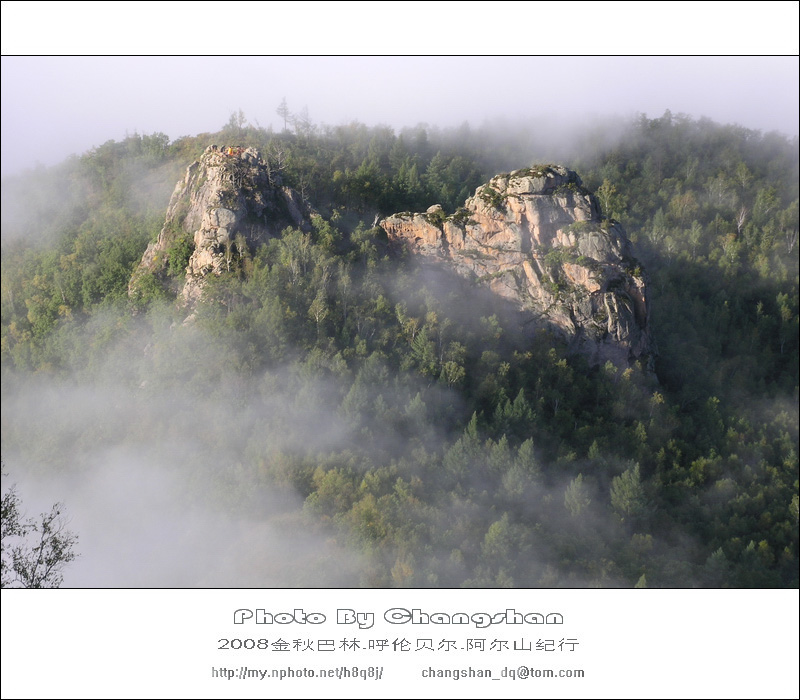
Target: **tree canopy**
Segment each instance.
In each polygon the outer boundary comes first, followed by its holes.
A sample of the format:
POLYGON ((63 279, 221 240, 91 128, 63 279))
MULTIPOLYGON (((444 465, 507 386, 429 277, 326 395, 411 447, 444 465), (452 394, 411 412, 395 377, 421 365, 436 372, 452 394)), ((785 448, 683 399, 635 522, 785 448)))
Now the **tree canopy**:
MULTIPOLYGON (((442 130, 421 125, 401 132, 355 123, 328 128, 292 114, 285 102, 278 108, 286 127, 279 134, 251 125, 240 110, 219 133, 169 140, 162 133, 109 142, 55 169, 3 183, 2 362, 4 402, 20 395, 34 378, 71 378, 94 386, 109 381, 141 411, 123 429, 112 422, 42 429, 49 439, 38 439, 4 413, 3 445, 55 470, 90 439, 132 444, 143 434, 166 443, 176 435, 146 416, 150 387, 262 409, 258 422, 208 420, 203 439, 226 450, 224 463, 207 464, 186 480, 211 482, 219 499, 259 518, 259 494, 287 488, 303 505, 281 517, 361 557, 344 580, 364 586, 798 586, 798 141, 669 113, 620 123, 613 138, 600 128, 584 130, 559 158, 596 192, 605 216, 623 223, 650 278, 653 330, 658 347, 656 386, 634 368, 590 367, 547 332, 522 333, 505 307, 445 270, 431 270, 390 252, 374 217, 441 204, 449 214, 495 173, 554 159, 547 137, 531 128, 442 130), (226 142, 234 131, 237 144, 260 148, 284 183, 296 189, 318 213, 309 232, 288 229, 209 284, 191 330, 183 327, 169 290, 144 283, 137 298, 128 297, 128 282, 149 241, 158 235, 173 184, 210 143, 226 142), (122 371, 108 363, 126 348, 122 371), (318 425, 313 437, 300 431, 299 423, 318 425), (334 428, 348 440, 320 439, 334 428), (192 350, 192 333, 202 334, 201 350, 192 350)), ((322 559, 302 572, 286 573, 286 585, 305 585, 309 570, 335 571, 337 563, 322 559)), ((169 274, 180 279, 189 248, 174 251, 169 274)), ((56 557, 72 551, 69 537, 56 557)))

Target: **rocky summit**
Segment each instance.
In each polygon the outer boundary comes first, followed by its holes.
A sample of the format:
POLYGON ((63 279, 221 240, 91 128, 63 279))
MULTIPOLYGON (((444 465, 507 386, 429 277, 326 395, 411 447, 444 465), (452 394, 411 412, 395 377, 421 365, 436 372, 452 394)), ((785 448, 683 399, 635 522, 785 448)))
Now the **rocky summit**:
MULTIPOLYGON (((438 261, 504 298, 525 314, 529 327, 550 328, 566 338, 572 349, 587 356, 592 364, 652 366, 654 348, 648 324, 649 307, 645 273, 632 255, 630 242, 619 223, 604 218, 595 197, 584 187, 576 173, 561 166, 545 165, 498 175, 482 186, 452 216, 436 204, 423 213, 397 213, 379 222, 394 248, 407 250, 427 261, 438 261)), ((283 185, 279 175, 256 149, 209 146, 175 186, 158 239, 148 246, 128 288, 131 296, 152 277, 164 286, 179 285, 173 289, 191 313, 210 277, 234 270, 244 256, 289 226, 307 229, 310 212, 296 192, 283 185)))
POLYGON ((282 184, 280 176, 254 147, 245 149, 212 145, 207 148, 199 160, 189 166, 183 179, 177 183, 170 200, 163 227, 156 242, 149 244, 129 286, 129 293, 133 296, 148 274, 165 283, 170 272, 178 279, 185 272, 183 287, 177 291, 190 309, 200 297, 209 274, 219 275, 231 269, 247 251, 278 235, 287 226, 308 227, 307 212, 298 193, 282 184))
POLYGON ((575 351, 582 352, 594 365, 611 361, 620 367, 638 363, 651 368, 654 351, 649 325, 649 306, 645 273, 631 252, 631 244, 619 222, 603 218, 597 199, 585 188, 576 173, 561 166, 549 165, 529 168, 495 176, 449 217, 438 204, 421 213, 398 213, 379 222, 392 244, 428 259, 449 263, 458 273, 488 287, 537 321, 537 327, 547 326, 565 337, 575 351))

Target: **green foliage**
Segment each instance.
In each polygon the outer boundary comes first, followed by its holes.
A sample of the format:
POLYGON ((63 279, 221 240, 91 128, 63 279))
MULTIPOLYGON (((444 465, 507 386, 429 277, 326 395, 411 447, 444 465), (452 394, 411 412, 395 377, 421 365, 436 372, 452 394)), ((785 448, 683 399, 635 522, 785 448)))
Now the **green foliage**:
POLYGON ((645 487, 641 479, 639 464, 634 464, 620 475, 613 478, 611 483, 610 500, 612 508, 621 520, 627 520, 635 524, 639 524, 650 515, 651 505, 647 495, 645 487))
POLYGON ((531 167, 521 169, 517 174, 520 177, 527 177, 540 178, 555 174, 554 165, 550 164, 538 164, 531 167))
POLYGON ((566 262, 572 262, 574 256, 570 250, 562 247, 552 247, 544 256, 543 261, 546 266, 551 269, 556 268, 566 262))
POLYGON ((141 311, 147 309, 152 303, 167 300, 169 296, 168 292, 157 278, 153 274, 148 272, 143 274, 137 278, 137 282, 130 300, 132 305, 136 310, 141 311))
POLYGON ((180 277, 184 274, 191 256, 194 251, 194 246, 192 237, 188 234, 182 234, 166 251, 167 268, 171 275, 175 277, 180 277))
POLYGON ((471 211, 463 207, 459 207, 449 218, 450 221, 458 226, 464 226, 472 222, 471 217, 471 211))
POLYGON ((596 229, 597 224, 590 221, 575 221, 565 227, 565 231, 578 234, 588 233, 596 229))
POLYGON ((578 474, 569 484, 564 493, 564 506, 571 516, 576 517, 581 515, 588 507, 591 503, 590 491, 588 487, 584 482, 583 474, 578 474))
POLYGON ((425 217, 429 223, 441 229, 447 217, 443 209, 438 209, 431 213, 425 215, 425 217))
MULTIPOLYGON (((659 347, 655 379, 634 367, 590 367, 545 330, 524 329, 500 302, 483 300, 461 281, 418 271, 410 259, 389 256, 385 233, 370 226, 378 215, 443 205, 433 222, 469 223, 463 201, 492 175, 541 158, 533 134, 452 133, 419 127, 396 135, 391 129, 359 125, 317 127, 284 105, 286 128, 280 135, 252 126, 236 112, 221 133, 169 142, 160 134, 104 144, 74 162, 57 180, 75 190, 68 207, 43 196, 41 220, 18 225, 17 236, 4 237, 2 256, 2 358, 5 376, 93 374, 114 343, 129 344, 141 356, 137 322, 147 326, 146 372, 132 371, 122 379, 138 391, 144 377, 153 385, 235 395, 246 406, 277 392, 310 415, 321 414, 342 427, 343 442, 289 451, 266 442, 263 426, 290 433, 285 411, 263 410, 263 424, 225 431, 210 424, 208 439, 224 443, 241 474, 220 466, 219 478, 234 500, 279 487, 301 494, 303 527, 358 552, 363 585, 427 586, 503 585, 797 586, 797 564, 798 210, 796 142, 681 117, 635 120, 609 148, 598 134, 584 133, 571 164, 599 197, 603 213, 624 223, 650 279, 651 325, 659 347), (168 277, 181 277, 192 249, 191 236, 176 226, 159 276, 141 275, 128 296, 128 284, 148 242, 157 237, 174 182, 205 146, 235 132, 237 142, 268 154, 274 178, 297 189, 318 211, 308 229, 292 228, 251 251, 242 240, 231 243, 231 270, 210 280, 191 329, 207 341, 202 350, 179 362, 173 349, 187 340, 168 277), (133 196, 143 188, 138 173, 154 184, 152 197, 133 196)), ((590 267, 594 262, 564 247, 546 250, 543 263, 554 272, 567 261, 590 267)), ((157 430, 152 421, 129 427, 129 441, 157 430)), ((490 206, 501 206, 501 194, 485 186, 477 192, 490 206)), ((576 235, 589 232, 590 224, 578 221, 568 228, 576 235)))
POLYGON ((502 208, 504 198, 502 194, 486 184, 480 191, 480 198, 490 206, 496 208, 502 208))
POLYGON ((602 213, 609 219, 617 219, 624 214, 627 207, 627 201, 625 196, 620 194, 617 189, 608 179, 604 179, 603 182, 597 190, 596 195, 600 203, 602 213))

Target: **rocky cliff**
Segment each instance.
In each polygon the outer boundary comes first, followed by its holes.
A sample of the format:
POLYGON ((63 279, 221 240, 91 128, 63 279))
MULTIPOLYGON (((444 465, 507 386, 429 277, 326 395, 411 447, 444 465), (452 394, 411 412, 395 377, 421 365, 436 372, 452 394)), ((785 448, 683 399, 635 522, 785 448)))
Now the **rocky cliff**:
POLYGON ((620 224, 603 219, 596 198, 582 186, 579 176, 562 166, 540 166, 497 176, 481 187, 450 217, 437 204, 423 213, 398 213, 379 222, 392 244, 429 259, 450 263, 457 272, 487 286, 545 325, 565 336, 574 349, 587 355, 593 365, 610 361, 622 367, 638 361, 649 367, 655 350, 648 327, 649 307, 645 277, 640 264, 632 257, 630 242, 620 224))
POLYGON ((306 212, 297 193, 284 185, 256 149, 246 149, 209 146, 200 158, 188 167, 185 177, 177 183, 166 213, 165 223, 156 242, 149 244, 131 280, 128 293, 134 295, 148 274, 164 283, 185 277, 178 293, 190 308, 198 300, 210 274, 217 275, 229 270, 254 247, 277 235, 287 226, 307 227, 306 212))

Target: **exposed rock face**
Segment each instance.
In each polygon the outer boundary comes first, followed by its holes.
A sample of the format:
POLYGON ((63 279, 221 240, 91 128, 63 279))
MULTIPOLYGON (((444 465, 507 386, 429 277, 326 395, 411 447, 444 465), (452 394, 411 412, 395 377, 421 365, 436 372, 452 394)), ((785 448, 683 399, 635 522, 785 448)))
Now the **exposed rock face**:
POLYGON ((423 213, 398 213, 379 222, 393 244, 430 259, 448 261, 461 274, 484 284, 543 323, 567 337, 574 349, 586 354, 594 365, 610 361, 622 367, 641 359, 648 367, 655 351, 648 328, 649 308, 645 278, 640 265, 631 255, 630 243, 619 223, 603 220, 596 199, 584 188, 577 174, 561 166, 541 166, 496 176, 465 202, 465 206, 448 217, 438 204, 423 213))
POLYGON ((208 275, 230 270, 249 249, 277 235, 287 226, 307 227, 305 209, 298 194, 289 188, 283 186, 256 149, 232 149, 209 146, 200 159, 189 166, 183 180, 178 182, 170 200, 164 225, 156 242, 148 246, 129 286, 129 293, 134 294, 145 273, 150 273, 161 279, 165 278, 168 270, 180 273, 186 255, 190 253, 185 271, 185 281, 179 294, 190 308, 200 297, 208 275))

